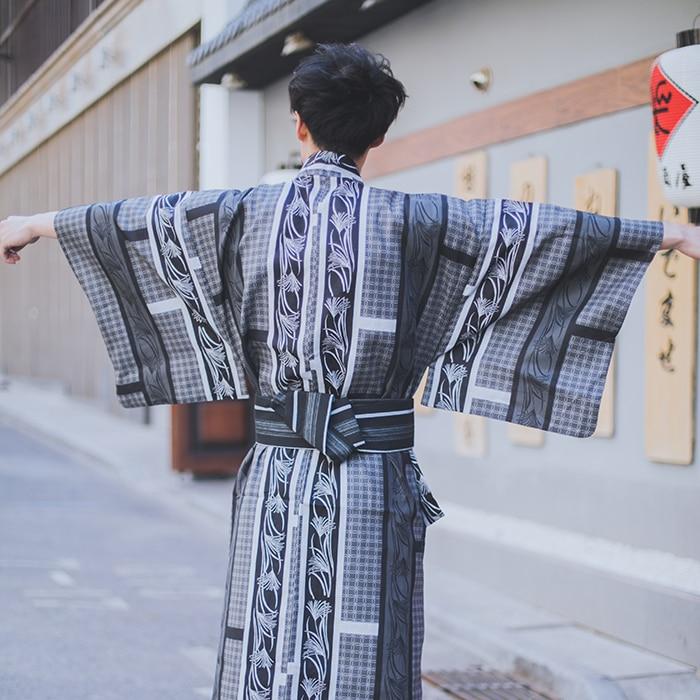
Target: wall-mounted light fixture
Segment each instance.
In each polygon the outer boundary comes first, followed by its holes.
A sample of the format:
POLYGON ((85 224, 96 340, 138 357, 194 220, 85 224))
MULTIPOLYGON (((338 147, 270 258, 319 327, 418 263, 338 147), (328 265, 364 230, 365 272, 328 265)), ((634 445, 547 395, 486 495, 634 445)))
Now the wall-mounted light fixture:
POLYGON ((657 169, 665 198, 674 205, 689 208, 689 217, 695 224, 700 222, 700 30, 695 28, 677 33, 677 48, 661 54, 652 67, 650 92, 657 160, 657 169))
POLYGON ((478 90, 484 92, 490 88, 492 82, 493 76, 491 69, 487 67, 483 67, 470 75, 469 80, 472 85, 478 90))
POLYGON ((302 32, 295 32, 286 36, 283 47, 281 51, 281 56, 288 56, 312 49, 316 45, 302 32))
POLYGON ((360 11, 366 11, 370 9, 384 1, 385 0, 364 0, 360 6, 360 11))
POLYGON ((225 88, 231 90, 235 90, 240 89, 246 87, 246 82, 241 79, 236 73, 228 72, 223 74, 220 81, 220 85, 225 88))

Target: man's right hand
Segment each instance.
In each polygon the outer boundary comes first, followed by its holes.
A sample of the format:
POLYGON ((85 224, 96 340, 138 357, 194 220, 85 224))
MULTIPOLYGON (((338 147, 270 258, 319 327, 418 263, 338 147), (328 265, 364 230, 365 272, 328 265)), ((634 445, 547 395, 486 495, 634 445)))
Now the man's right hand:
POLYGON ((53 225, 55 211, 31 216, 12 216, 0 221, 0 254, 4 263, 15 264, 21 260, 19 251, 27 245, 35 242, 41 237, 57 237, 53 225))

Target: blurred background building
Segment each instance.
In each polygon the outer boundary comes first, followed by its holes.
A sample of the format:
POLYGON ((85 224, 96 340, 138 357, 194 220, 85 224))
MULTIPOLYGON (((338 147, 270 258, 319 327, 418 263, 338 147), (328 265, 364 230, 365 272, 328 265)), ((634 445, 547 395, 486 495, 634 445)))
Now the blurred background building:
MULTIPOLYGON (((653 57, 674 46, 675 33, 690 26, 699 6, 690 0, 659 3, 648 0, 529 0, 217 0, 81 0, 11 0, 0 11, 0 217, 98 200, 188 188, 245 187, 299 160, 285 90, 294 63, 319 41, 355 39, 388 57, 411 97, 384 146, 367 161, 367 179, 376 185, 412 191, 465 192, 465 172, 482 181, 477 196, 513 196, 523 193, 512 164, 534 158, 535 198, 581 208, 574 195, 577 176, 602 169, 615 169, 613 207, 621 217, 646 218, 650 210, 648 185, 651 114, 647 84, 653 57), (463 156, 476 150, 483 152, 473 171, 464 171, 463 156)), ((645 359, 645 299, 637 295, 618 342, 607 436, 581 441, 560 436, 517 436, 504 424, 471 425, 441 411, 418 415, 417 450, 432 488, 448 515, 430 544, 453 571, 627 641, 698 667, 700 663, 700 473, 694 455, 683 465, 652 461, 645 446, 645 359)), ((114 396, 112 372, 92 315, 57 247, 41 246, 26 253, 31 262, 0 274, 0 372, 57 383, 109 411, 121 411, 114 396)), ((202 458, 220 469, 249 437, 245 411, 208 406, 170 410, 128 413, 176 440, 175 459, 190 466, 202 458)), ((690 375, 694 397, 696 339, 693 335, 690 375)))

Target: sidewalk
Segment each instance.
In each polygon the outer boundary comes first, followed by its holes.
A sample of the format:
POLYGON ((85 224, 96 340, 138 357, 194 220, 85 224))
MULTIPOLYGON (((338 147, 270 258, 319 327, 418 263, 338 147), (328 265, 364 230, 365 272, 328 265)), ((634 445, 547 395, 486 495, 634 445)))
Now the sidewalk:
MULTIPOLYGON (((458 574, 452 565, 458 545, 441 520, 429 528, 425 563, 426 579, 426 638, 423 661, 424 672, 431 675, 440 671, 466 671, 478 665, 507 673, 548 697, 566 700, 700 700, 700 680, 691 667, 597 633, 575 623, 503 596, 458 574)), ((117 477, 127 481, 131 487, 178 508, 225 539, 228 535, 231 481, 200 481, 170 471, 167 441, 161 430, 138 425, 96 410, 91 405, 26 381, 9 380, 0 391, 0 422, 96 460, 117 477)), ((449 697, 444 693, 427 688, 425 700, 449 697)), ((478 697, 521 697, 520 695, 484 694, 478 697)))

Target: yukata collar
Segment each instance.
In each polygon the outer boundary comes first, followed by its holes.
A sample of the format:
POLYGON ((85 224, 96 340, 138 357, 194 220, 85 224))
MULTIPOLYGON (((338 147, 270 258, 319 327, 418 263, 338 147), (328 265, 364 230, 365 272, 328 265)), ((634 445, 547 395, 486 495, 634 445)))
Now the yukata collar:
POLYGON ((351 177, 357 179, 361 179, 360 173, 358 168, 354 161, 347 155, 333 151, 321 150, 308 157, 302 165, 301 172, 320 170, 336 172, 346 177, 351 177))

